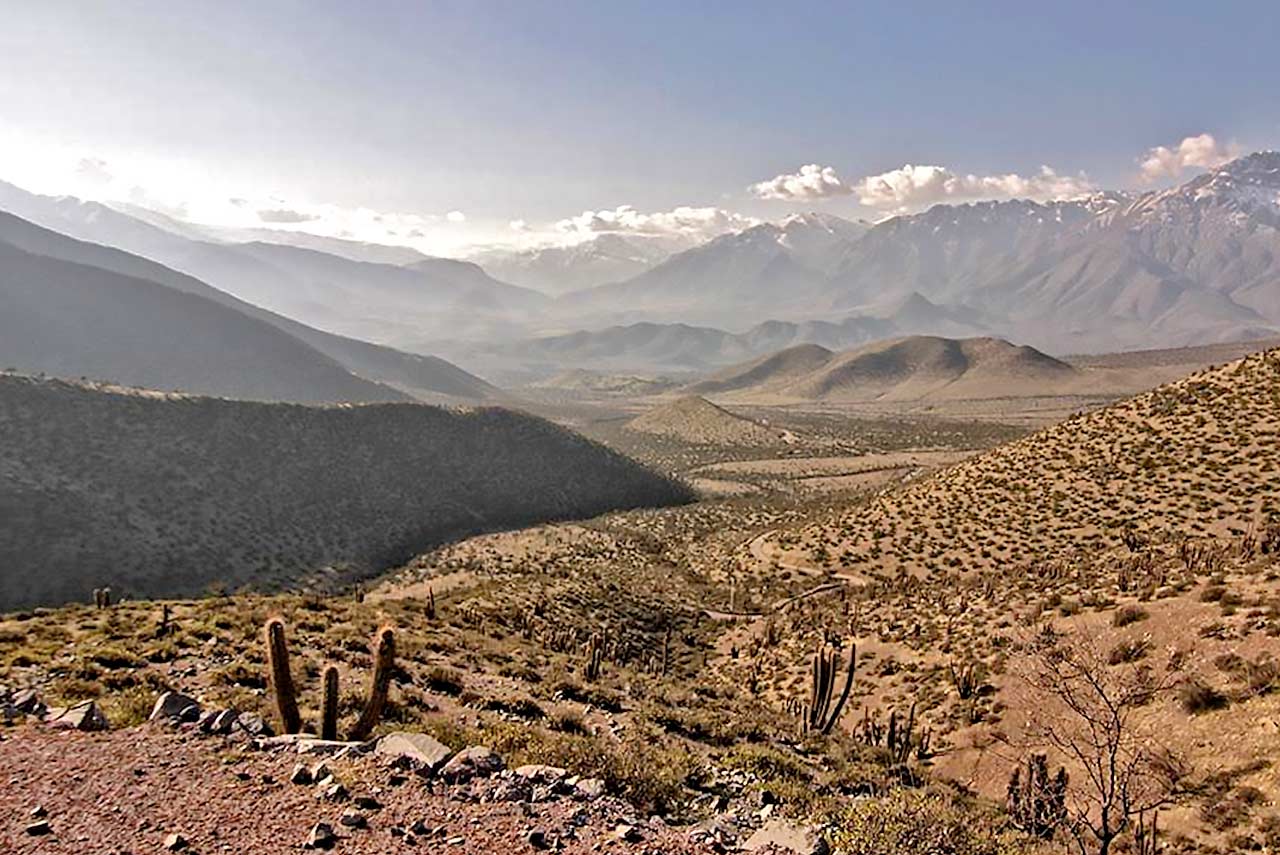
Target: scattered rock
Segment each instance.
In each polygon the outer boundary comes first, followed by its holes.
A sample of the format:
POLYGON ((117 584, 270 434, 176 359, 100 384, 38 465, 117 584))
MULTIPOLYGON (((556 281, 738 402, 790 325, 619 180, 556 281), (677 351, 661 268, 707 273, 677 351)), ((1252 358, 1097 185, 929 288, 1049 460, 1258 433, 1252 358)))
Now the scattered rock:
POLYGON ((348 808, 343 811, 339 820, 342 825, 349 828, 363 829, 367 827, 367 817, 359 811, 353 808, 348 808))
POLYGON ((182 851, 188 848, 189 844, 187 840, 180 834, 176 833, 172 833, 165 838, 163 845, 166 850, 174 852, 182 851))
POLYGON ((305 755, 332 756, 339 756, 354 752, 364 751, 367 743, 335 740, 326 740, 315 738, 305 738, 297 741, 297 753, 305 755))
POLYGON ((382 737, 378 742, 375 750, 377 755, 390 759, 393 763, 409 767, 425 773, 432 773, 446 762, 450 754, 449 749, 429 734, 398 732, 382 737))
POLYGON ((327 801, 336 802, 340 802, 345 801, 349 798, 349 794, 345 787, 339 782, 335 782, 325 787, 321 794, 322 798, 327 801))
POLYGON ((264 718, 256 713, 242 712, 237 715, 235 722, 235 727, 252 737, 269 737, 273 735, 273 730, 264 718))
POLYGON ((11 705, 23 714, 39 717, 45 714, 47 708, 36 691, 31 689, 14 692, 10 701, 11 705))
POLYGON ((31 810, 30 816, 34 819, 45 819, 48 815, 47 810, 42 806, 37 806, 31 810))
POLYGON ((772 819, 766 823, 743 844, 744 851, 753 852, 771 847, 797 855, 829 855, 831 848, 817 827, 796 825, 781 819, 772 819))
POLYGON ((32 836, 44 836, 52 833, 51 827, 47 820, 40 819, 25 826, 25 834, 32 836))
POLYGON ((303 764, 296 764, 293 768, 289 781, 296 785, 307 786, 311 785, 314 780, 310 770, 303 764))
POLYGON ((307 849, 329 849, 333 847, 337 839, 332 827, 328 823, 318 822, 312 828, 303 847, 307 849))
POLYGON ((440 775, 447 783, 465 783, 477 777, 488 777, 504 769, 503 759, 484 746, 473 746, 460 751, 440 769, 440 775))
POLYGON ((596 778, 579 779, 574 786, 574 793, 575 797, 588 801, 593 801, 603 797, 606 791, 606 786, 603 780, 596 778))
POLYGON ((547 842, 545 832, 539 829, 532 829, 525 835, 526 843, 533 848, 538 849, 543 849, 547 847, 547 842))
POLYGON ((369 795, 360 795, 355 798, 354 802, 356 806, 364 810, 381 810, 383 806, 379 800, 369 795))
POLYGON ((613 834, 616 838, 625 842, 637 842, 642 838, 639 830, 636 826, 629 824, 623 823, 616 826, 613 834))
POLYGON ((168 690, 160 695, 149 717, 149 721, 164 720, 175 722, 197 722, 200 718, 201 711, 198 702, 188 696, 168 690))
POLYGON ((559 767, 535 764, 518 767, 515 771, 516 775, 534 782, 554 785, 559 783, 569 776, 567 770, 559 767))
POLYGON ((49 727, 87 731, 101 731, 109 729, 109 724, 105 717, 93 701, 86 701, 67 708, 55 708, 47 710, 45 722, 49 727))

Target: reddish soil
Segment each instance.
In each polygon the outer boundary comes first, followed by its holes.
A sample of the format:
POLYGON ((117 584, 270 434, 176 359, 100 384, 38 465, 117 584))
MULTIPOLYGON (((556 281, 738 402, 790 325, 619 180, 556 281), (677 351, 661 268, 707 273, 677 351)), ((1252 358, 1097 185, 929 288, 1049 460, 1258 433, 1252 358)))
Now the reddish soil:
POLYGON ((31 725, 0 732, 0 851, 8 855, 109 854, 163 852, 168 835, 181 834, 188 853, 249 855, 302 850, 313 824, 327 821, 339 835, 333 853, 444 852, 500 854, 540 851, 527 841, 531 829, 543 832, 546 852, 700 853, 683 832, 638 820, 626 805, 610 798, 584 803, 567 798, 537 803, 480 802, 493 783, 447 786, 400 773, 368 758, 332 759, 297 755, 293 749, 262 751, 226 739, 172 731, 157 724, 103 733, 55 732, 31 725), (368 819, 367 829, 344 828, 338 820, 354 802, 325 802, 317 787, 289 783, 294 764, 326 762, 353 797, 374 796, 383 807, 361 811, 368 819), (38 807, 46 811, 51 834, 33 837, 25 831, 38 807), (618 824, 635 822, 639 839, 625 842, 616 833, 618 824), (392 832, 410 829, 419 821, 430 831, 408 838, 392 832))

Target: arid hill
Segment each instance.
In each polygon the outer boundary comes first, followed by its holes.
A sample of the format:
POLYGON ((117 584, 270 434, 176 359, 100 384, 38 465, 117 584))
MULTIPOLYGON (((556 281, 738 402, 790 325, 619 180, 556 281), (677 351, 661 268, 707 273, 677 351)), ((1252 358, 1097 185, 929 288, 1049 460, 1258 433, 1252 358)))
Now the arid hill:
POLYGON ((611 509, 669 504, 690 500, 687 489, 610 450, 537 418, 497 408, 453 411, 420 404, 314 407, 132 392, 0 374, 0 608, 83 600, 99 585, 133 597, 199 594, 210 587, 270 589, 359 578, 394 564, 435 543, 471 532, 554 519, 589 517, 611 509))
POLYGON ((722 372, 689 389, 704 394, 732 393, 735 397, 785 400, 834 401, 902 401, 972 399, 1061 393, 1080 384, 1081 377, 1074 367, 1032 348, 993 338, 950 339, 932 336, 910 336, 875 343, 837 354, 812 346, 792 348, 722 372))
POLYGON ((882 495, 871 508, 859 508, 831 521, 807 527, 792 548, 822 563, 918 573, 930 570, 1013 568, 1114 546, 1155 535, 1240 535, 1280 511, 1280 350, 1270 350, 1197 374, 1088 415, 1082 415, 972 459, 899 492, 882 495))
POLYGON ((632 420, 627 426, 632 431, 674 438, 692 444, 740 445, 747 446, 776 445, 782 443, 782 434, 758 423, 731 413, 697 396, 686 396, 650 411, 632 420))

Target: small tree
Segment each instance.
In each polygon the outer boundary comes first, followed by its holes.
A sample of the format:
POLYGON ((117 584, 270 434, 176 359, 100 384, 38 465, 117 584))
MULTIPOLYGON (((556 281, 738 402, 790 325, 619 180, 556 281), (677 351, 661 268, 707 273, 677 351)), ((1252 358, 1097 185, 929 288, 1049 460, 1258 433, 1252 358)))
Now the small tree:
POLYGON ((1133 830, 1140 817, 1172 802, 1180 793, 1187 773, 1182 760, 1159 742, 1157 736, 1142 725, 1140 711, 1175 688, 1176 675, 1156 676, 1147 665, 1131 663, 1109 666, 1106 655, 1088 640, 1073 640, 1032 646, 1032 661, 1025 679, 1036 695, 1026 733, 1031 741, 1058 754, 1072 770, 1060 822, 1081 855, 1108 855, 1116 839, 1133 830))

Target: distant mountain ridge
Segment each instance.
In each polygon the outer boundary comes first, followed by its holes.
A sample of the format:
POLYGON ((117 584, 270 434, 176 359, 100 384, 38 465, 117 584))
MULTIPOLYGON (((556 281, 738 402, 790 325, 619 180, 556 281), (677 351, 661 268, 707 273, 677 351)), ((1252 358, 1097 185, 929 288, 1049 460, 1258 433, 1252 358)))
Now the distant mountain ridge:
MULTIPOLYGON (((115 248, 78 240, 0 211, 0 242, 37 257, 75 264, 79 279, 92 278, 117 284, 122 280, 104 274, 149 282, 201 300, 194 307, 207 300, 248 319, 263 322, 318 352, 307 358, 321 363, 331 360, 345 377, 341 383, 322 386, 275 387, 278 393, 267 398, 293 401, 394 400, 407 396, 436 399, 442 396, 464 400, 492 400, 502 395, 494 387, 443 360, 400 352, 320 331, 247 303, 193 278, 136 255, 115 248), (365 386, 355 381, 365 377, 365 386)), ((86 361, 84 346, 95 338, 104 343, 109 337, 106 330, 93 326, 90 303, 64 304, 57 319, 64 324, 83 324, 85 332, 64 340, 60 366, 69 367, 74 354, 79 353, 82 369, 70 374, 146 386, 155 373, 137 373, 135 369, 166 361, 159 351, 149 355, 141 343, 156 331, 143 321, 149 316, 145 304, 138 304, 128 331, 133 344, 132 356, 112 363, 86 361)), ((254 373, 268 375, 280 366, 256 365, 245 380, 228 377, 208 386, 216 361, 202 366, 196 383, 178 382, 161 388, 180 387, 206 394, 234 394, 235 390, 254 390, 254 373)), ((19 351, 15 339, 11 339, 9 353, 12 366, 30 371, 47 370, 54 374, 51 363, 27 360, 35 355, 34 350, 19 351)), ((110 299, 108 294, 82 293, 100 300, 110 299)), ((162 352, 169 353, 180 343, 176 340, 162 352)), ((27 281, 26 286, 40 285, 39 278, 27 281)), ((17 314, 12 314, 7 323, 18 324, 17 314)), ((246 393, 247 398, 263 397, 259 392, 246 393)), ((239 327, 240 320, 221 314, 239 327)), ((235 354, 224 354, 218 358, 235 358, 235 354)), ((48 305, 39 310, 48 316, 48 305)))

